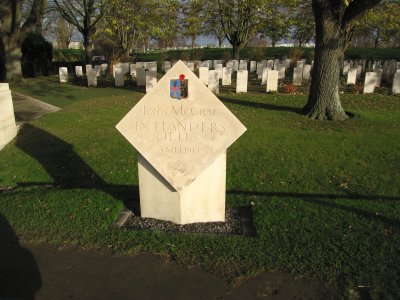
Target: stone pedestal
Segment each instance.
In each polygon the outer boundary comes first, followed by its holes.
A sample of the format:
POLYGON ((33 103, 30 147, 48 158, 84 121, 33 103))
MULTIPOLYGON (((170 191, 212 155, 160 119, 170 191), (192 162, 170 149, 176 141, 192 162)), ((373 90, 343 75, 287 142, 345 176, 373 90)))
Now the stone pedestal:
POLYGON ((150 163, 139 154, 138 159, 139 185, 140 197, 141 217, 160 219, 170 221, 179 224, 184 224, 200 222, 225 222, 225 192, 226 170, 226 152, 224 152, 205 170, 189 185, 182 190, 178 192, 152 167, 150 163))
POLYGON ((14 110, 13 106, 11 93, 8 83, 0 83, 0 150, 12 140, 17 134, 17 127, 15 121, 14 110))
MULTIPOLYGON (((225 221, 226 149, 240 136, 247 130, 224 105, 204 84, 198 77, 185 66, 183 62, 179 60, 160 80, 128 113, 116 126, 119 131, 138 151, 139 186, 142 217, 153 218, 171 221, 180 224, 200 222, 225 221)), ((217 71, 210 71, 215 73, 215 79, 218 80, 217 71)))

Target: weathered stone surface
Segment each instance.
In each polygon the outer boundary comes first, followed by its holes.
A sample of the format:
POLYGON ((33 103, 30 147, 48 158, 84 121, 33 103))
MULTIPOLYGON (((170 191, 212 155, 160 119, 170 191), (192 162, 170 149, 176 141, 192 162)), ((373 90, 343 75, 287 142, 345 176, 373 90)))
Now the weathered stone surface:
POLYGON ((356 83, 357 73, 357 68, 349 68, 348 72, 347 83, 348 84, 354 84, 356 83))
POLYGON ((136 71, 136 82, 137 86, 145 86, 146 84, 146 72, 145 68, 137 68, 136 71))
POLYGON ((155 71, 146 71, 146 93, 147 93, 156 85, 157 81, 157 72, 155 71))
POLYGON ((0 150, 12 140, 17 134, 17 127, 15 121, 14 111, 11 93, 8 83, 0 83, 0 150))
POLYGON ((199 77, 202 82, 207 86, 208 86, 209 76, 209 71, 208 64, 207 62, 207 67, 200 67, 199 70, 199 77))
POLYGON ((92 86, 96 87, 97 85, 97 76, 95 69, 90 65, 86 65, 86 74, 87 78, 88 86, 92 86))
POLYGON ((122 66, 123 65, 114 65, 113 71, 114 69, 115 82, 115 86, 118 87, 123 87, 124 85, 124 72, 122 66))
POLYGON ((395 94, 400 94, 400 70, 399 70, 395 73, 394 77, 392 89, 392 93, 395 94))
POLYGON ((299 85, 299 87, 302 83, 303 67, 295 67, 293 73, 293 84, 295 85, 299 85))
POLYGON ((364 87, 363 92, 364 94, 373 93, 378 80, 378 77, 376 73, 374 72, 367 72, 365 78, 364 87))
POLYGON ((222 84, 224 86, 231 85, 231 79, 232 69, 228 67, 224 67, 223 69, 222 84))
POLYGON ((185 189, 227 149, 246 129, 237 119, 222 103, 182 62, 178 62, 142 99, 120 122, 116 127, 120 132, 175 190, 179 192, 185 189), (178 100, 170 97, 170 80, 179 78, 179 74, 184 74, 188 82, 188 98, 178 100))
POLYGON ((81 77, 83 76, 83 71, 82 66, 75 66, 75 72, 76 76, 81 77))
POLYGON ((261 85, 265 85, 267 82, 268 76, 268 72, 272 69, 268 67, 267 67, 263 69, 261 81, 261 85))
POLYGON ((68 81, 68 71, 67 67, 60 67, 59 69, 59 73, 60 83, 67 83, 68 81))
POLYGON ((248 77, 248 71, 244 70, 238 70, 237 73, 237 80, 236 89, 236 93, 247 93, 248 77))
POLYGON ((278 80, 279 72, 275 70, 270 70, 268 71, 266 87, 266 92, 275 91, 277 91, 278 85, 278 80))
POLYGON ((208 75, 208 87, 210 90, 211 91, 216 94, 219 94, 219 71, 215 70, 209 70, 208 75))

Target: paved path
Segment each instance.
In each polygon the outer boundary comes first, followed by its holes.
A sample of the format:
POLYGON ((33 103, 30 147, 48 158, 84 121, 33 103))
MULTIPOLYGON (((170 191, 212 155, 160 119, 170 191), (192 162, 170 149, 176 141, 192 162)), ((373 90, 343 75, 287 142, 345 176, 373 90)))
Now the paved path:
POLYGON ((60 110, 60 108, 44 102, 22 94, 12 91, 12 96, 15 116, 17 123, 21 123, 31 121, 37 119, 46 114, 60 110))
POLYGON ((245 282, 237 287, 230 286, 223 280, 198 268, 187 269, 180 267, 163 257, 147 254, 117 256, 93 250, 86 250, 78 249, 74 246, 66 246, 58 250, 45 243, 35 244, 13 242, 4 242, 0 241, 0 299, 91 299, 216 299, 332 299, 331 293, 315 279, 295 279, 287 275, 276 273, 265 273, 258 277, 245 282))

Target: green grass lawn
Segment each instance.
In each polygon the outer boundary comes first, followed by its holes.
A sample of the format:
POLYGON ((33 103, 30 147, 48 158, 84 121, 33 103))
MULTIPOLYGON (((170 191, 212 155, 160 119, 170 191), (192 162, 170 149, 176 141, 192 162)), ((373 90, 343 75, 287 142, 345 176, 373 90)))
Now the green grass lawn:
POLYGON ((125 201, 138 200, 137 154, 130 144, 116 131, 115 125, 144 95, 140 89, 90 88, 58 83, 55 79, 31 79, 26 86, 11 87, 18 91, 62 107, 61 111, 46 116, 22 127, 17 138, 0 153, 0 212, 22 239, 55 243, 71 242, 86 247, 96 247, 122 254, 146 251, 168 255, 178 263, 184 265, 197 265, 235 282, 264 271, 284 271, 300 276, 315 276, 338 289, 343 297, 359 286, 367 286, 373 299, 397 299, 400 294, 400 97, 373 95, 342 95, 342 102, 345 109, 355 114, 353 118, 341 123, 310 120, 297 113, 307 99, 306 95, 264 94, 255 88, 251 93, 238 95, 230 89, 223 89, 220 98, 225 104, 244 124, 248 130, 228 151, 227 178, 227 205, 231 207, 251 205, 257 234, 255 238, 236 236, 215 236, 195 234, 176 234, 153 231, 131 231, 111 227, 125 201))

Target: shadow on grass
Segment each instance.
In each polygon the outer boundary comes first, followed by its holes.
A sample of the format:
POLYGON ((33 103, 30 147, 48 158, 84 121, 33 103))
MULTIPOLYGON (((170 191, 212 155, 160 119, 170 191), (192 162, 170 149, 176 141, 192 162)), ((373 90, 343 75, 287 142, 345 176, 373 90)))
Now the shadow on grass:
POLYGON ((86 189, 97 189, 109 194, 123 202, 126 207, 130 209, 136 214, 140 215, 139 194, 138 186, 118 185, 110 184, 104 181, 74 150, 72 145, 45 131, 30 124, 26 123, 19 132, 16 143, 17 147, 39 162, 53 179, 54 183, 20 183, 19 186, 46 185, 50 185, 66 189, 73 189, 77 188, 86 189))
POLYGON ((42 286, 42 280, 37 263, 32 253, 28 250, 20 245, 19 240, 6 218, 0 213, 0 299, 34 299, 36 293, 42 286))
POLYGON ((352 193, 340 195, 332 194, 318 194, 300 193, 278 192, 264 192, 244 191, 232 190, 227 192, 228 194, 245 196, 268 197, 289 197, 302 200, 306 202, 323 206, 335 209, 338 209, 353 213, 370 220, 379 221, 388 225, 400 228, 400 220, 383 216, 376 213, 349 206, 330 201, 330 200, 343 199, 377 201, 400 201, 400 197, 393 197, 373 195, 352 194, 352 193))
POLYGON ((268 110, 279 111, 291 112, 299 114, 301 114, 301 108, 291 107, 276 105, 265 103, 254 102, 241 100, 237 99, 228 98, 220 95, 219 99, 224 102, 240 105, 268 110))

